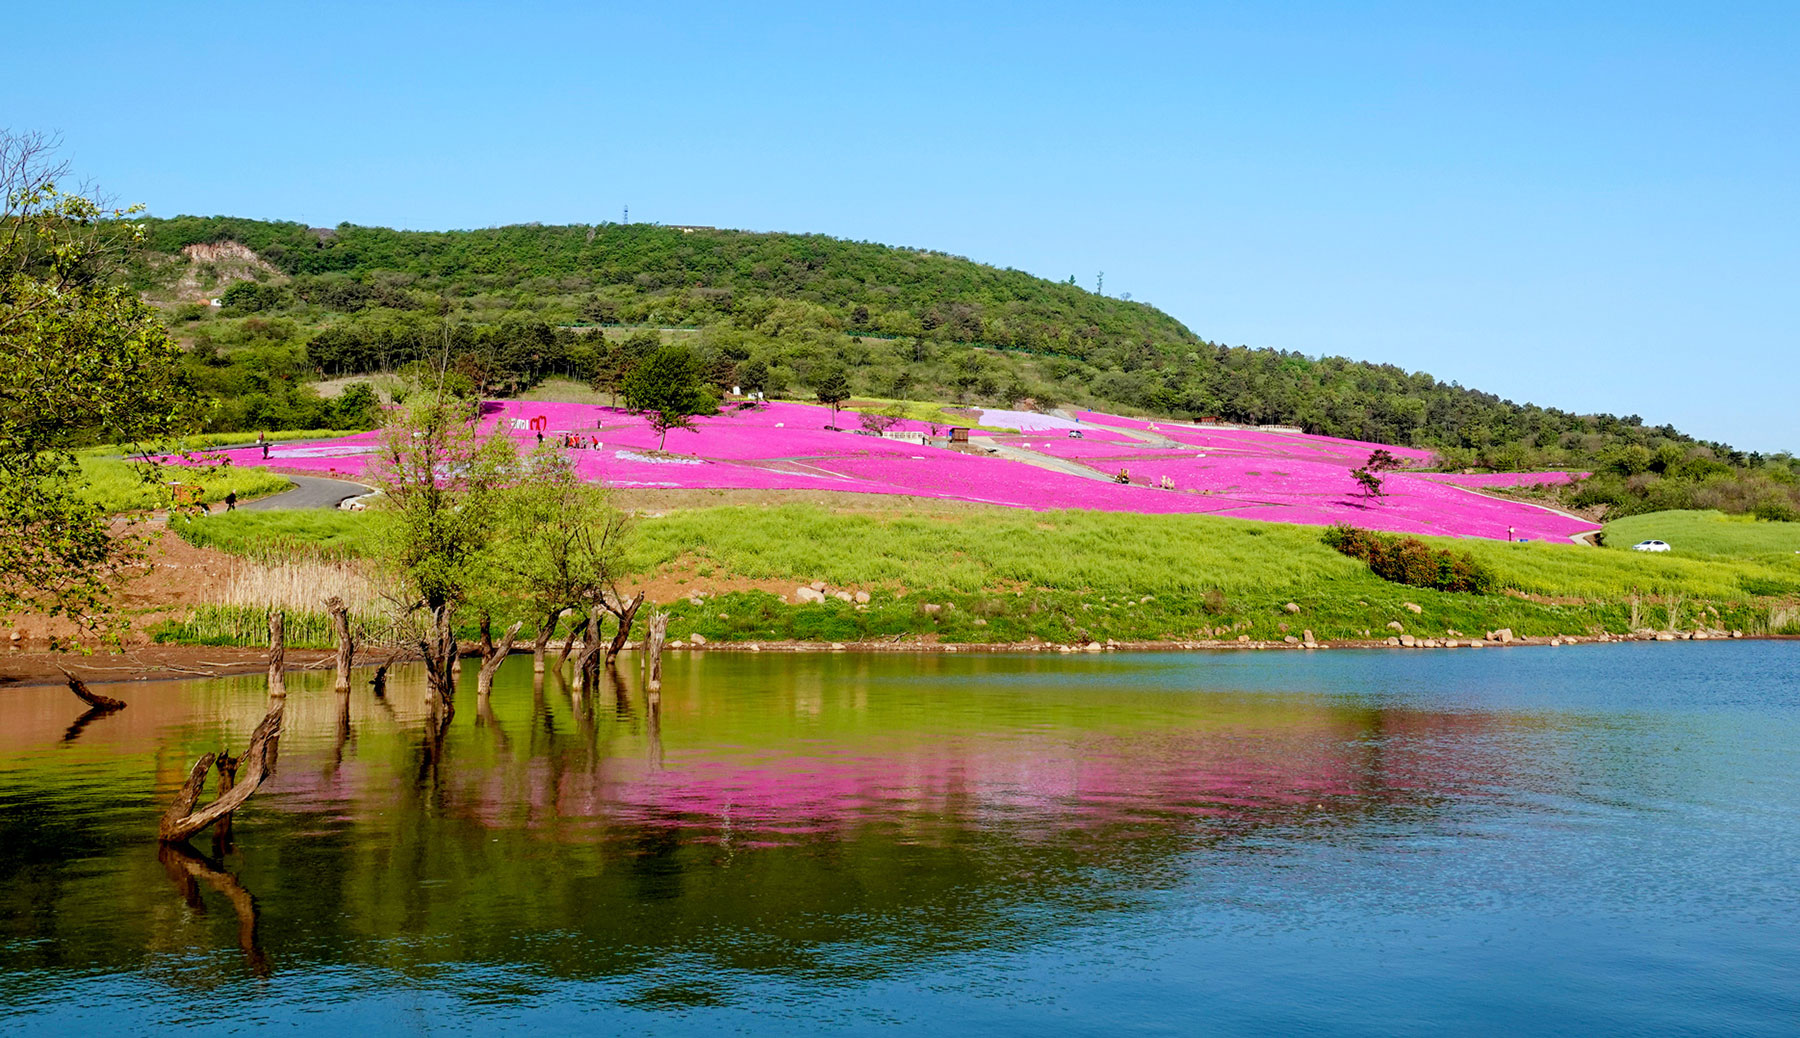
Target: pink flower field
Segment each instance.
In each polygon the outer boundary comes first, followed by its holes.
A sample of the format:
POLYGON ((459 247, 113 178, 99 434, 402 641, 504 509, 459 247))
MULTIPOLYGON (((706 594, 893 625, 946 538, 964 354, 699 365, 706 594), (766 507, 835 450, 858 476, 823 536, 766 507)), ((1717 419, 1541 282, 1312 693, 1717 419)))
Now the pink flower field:
MULTIPOLYGON (((1396 532, 1478 537, 1566 540, 1598 527, 1550 509, 1490 497, 1468 488, 1568 480, 1568 472, 1473 476, 1397 471, 1384 475, 1385 495, 1365 500, 1350 473, 1378 444, 1254 429, 1203 427, 1082 412, 1079 424, 1057 419, 1050 427, 993 436, 994 441, 1045 456, 1044 465, 857 434, 855 416, 844 411, 834 431, 827 408, 782 402, 696 419, 696 431, 671 431, 664 453, 645 421, 617 409, 588 405, 507 401, 486 404, 484 424, 529 451, 538 441, 532 420, 541 418, 547 443, 559 444, 568 433, 583 437, 583 446, 567 448, 582 476, 623 488, 810 490, 922 496, 1040 510, 1072 508, 1147 513, 1209 513, 1251 519, 1320 525, 1341 522, 1396 532), (1057 469, 1050 458, 1077 465, 1092 476, 1057 469), (1131 486, 1109 482, 1120 468, 1130 471, 1131 486), (1083 431, 1081 440, 1067 437, 1071 425, 1083 431), (1174 489, 1158 488, 1166 476, 1174 489)), ((353 479, 360 476, 379 439, 373 432, 320 441, 274 444, 265 463, 256 446, 221 451, 233 464, 353 479)), ((1428 463, 1430 452, 1390 447, 1391 452, 1412 464, 1428 463)), ((984 412, 984 423, 1000 427, 1016 412, 984 412)), ((899 428, 921 432, 925 426, 909 421, 899 428)))

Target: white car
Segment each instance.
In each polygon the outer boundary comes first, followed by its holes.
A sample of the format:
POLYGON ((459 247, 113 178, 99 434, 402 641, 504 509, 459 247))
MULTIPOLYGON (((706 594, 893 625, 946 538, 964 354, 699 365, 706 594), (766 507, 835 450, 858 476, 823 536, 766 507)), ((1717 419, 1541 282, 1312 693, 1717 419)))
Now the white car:
POLYGON ((1645 540, 1633 546, 1632 550, 1643 552, 1667 552, 1671 550, 1670 545, 1660 540, 1645 540))

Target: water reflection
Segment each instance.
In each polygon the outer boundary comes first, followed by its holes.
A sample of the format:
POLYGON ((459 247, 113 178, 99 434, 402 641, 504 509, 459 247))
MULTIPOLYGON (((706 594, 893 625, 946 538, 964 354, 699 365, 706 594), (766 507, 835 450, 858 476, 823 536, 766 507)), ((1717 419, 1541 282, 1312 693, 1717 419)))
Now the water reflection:
MULTIPOLYGON (((239 814, 233 840, 206 856, 190 847, 156 848, 154 819, 199 753, 243 738, 267 705, 258 679, 135 686, 130 710, 68 742, 66 692, 19 689, 0 702, 0 969, 18 1006, 94 975, 141 972, 179 984, 340 964, 416 980, 481 964, 557 982, 617 983, 616 1001, 638 1007, 721 1007, 752 999, 762 976, 829 985, 870 984, 924 973, 960 958, 1029 955, 1088 928, 1154 919, 1154 932, 1186 933, 1195 917, 1303 929, 1360 904, 1411 905, 1487 852, 1636 812, 1632 788, 1593 789, 1619 756, 1612 742, 1620 715, 1317 690, 1237 692, 1191 662, 861 658, 719 656, 671 659, 662 694, 647 694, 629 667, 582 686, 516 658, 440 732, 417 670, 391 670, 385 690, 332 694, 327 676, 294 676, 278 773, 239 814), (224 931, 208 906, 230 905, 236 926, 224 931)), ((1518 881, 1520 863, 1494 874, 1465 882, 1476 891, 1518 881)), ((1634 753, 1670 723, 1638 721, 1634 753)))
POLYGON ((199 887, 201 880, 225 898, 237 918, 238 944, 244 955, 246 967, 254 977, 268 977, 272 971, 269 960, 258 941, 258 910, 254 897, 220 864, 201 855, 186 843, 160 845, 157 853, 166 873, 187 906, 196 915, 203 915, 208 909, 199 887))

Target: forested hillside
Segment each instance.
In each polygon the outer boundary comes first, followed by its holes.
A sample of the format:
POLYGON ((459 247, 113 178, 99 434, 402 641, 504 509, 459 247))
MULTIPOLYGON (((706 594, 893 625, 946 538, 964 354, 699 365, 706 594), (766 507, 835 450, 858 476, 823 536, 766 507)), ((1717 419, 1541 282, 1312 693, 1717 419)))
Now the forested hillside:
MULTIPOLYGON (((613 387, 641 353, 673 335, 691 344, 716 382, 804 397, 816 371, 843 366, 858 394, 1002 405, 1081 405, 1131 412, 1298 425, 1314 432, 1439 449, 1451 465, 1603 465, 1629 448, 1761 467, 1767 461, 1626 416, 1580 415, 1508 400, 1388 365, 1212 343, 1153 307, 936 252, 800 235, 636 225, 518 226, 469 231, 408 232, 343 225, 330 229, 230 218, 179 217, 148 222, 149 244, 134 270, 142 290, 170 305, 176 333, 191 344, 196 370, 223 394, 260 395, 264 408, 304 408, 304 380, 377 372, 446 357, 484 393, 516 392, 553 375, 613 387), (184 247, 245 245, 257 261, 231 272, 182 257, 184 247), (177 282, 223 299, 222 309, 180 302, 177 282)), ((241 399, 222 408, 217 423, 310 424, 244 412, 241 399)))

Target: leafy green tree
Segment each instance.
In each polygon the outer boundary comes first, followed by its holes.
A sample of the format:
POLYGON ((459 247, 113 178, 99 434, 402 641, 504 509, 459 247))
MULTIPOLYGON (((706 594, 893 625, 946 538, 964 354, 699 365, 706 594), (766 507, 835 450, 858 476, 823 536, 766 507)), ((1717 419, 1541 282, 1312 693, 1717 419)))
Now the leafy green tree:
POLYGON ((406 610, 425 614, 425 628, 419 640, 439 724, 447 724, 453 707, 457 645, 454 634, 454 613, 491 580, 492 552, 503 514, 503 490, 516 479, 516 453, 509 436, 482 434, 471 402, 438 391, 419 394, 391 416, 366 475, 384 494, 384 507, 378 511, 384 557, 406 610))
POLYGON ((346 386, 332 404, 333 427, 341 429, 368 429, 376 425, 379 417, 379 403, 373 387, 367 382, 355 382, 346 386))
POLYGON ((141 238, 140 228, 127 220, 141 208, 106 209, 92 199, 57 188, 67 166, 53 161, 54 142, 42 135, 0 132, 0 352, 0 600, 0 616, 27 607, 98 627, 108 619, 109 575, 142 555, 139 540, 109 535, 107 517, 79 496, 81 479, 70 448, 83 443, 143 444, 177 430, 197 409, 181 383, 179 353, 154 310, 115 278, 126 249, 141 238))
POLYGON ((1357 482, 1365 498, 1378 497, 1382 496, 1384 492, 1382 479, 1367 467, 1352 469, 1351 473, 1357 482))
POLYGON ((840 366, 834 364, 825 366, 813 374, 812 387, 819 402, 830 407, 832 414, 832 425, 836 424, 838 412, 842 405, 851 395, 850 383, 844 369, 840 366))
POLYGON ((753 358, 740 365, 738 372, 740 387, 747 393, 763 392, 767 389, 770 379, 770 370, 767 362, 759 358, 753 358))
POLYGON ((613 506, 606 486, 581 479, 567 453, 547 444, 526 457, 521 479, 507 492, 497 560, 510 588, 524 601, 538 625, 534 649, 534 672, 543 673, 545 648, 563 614, 573 609, 579 616, 623 599, 616 585, 625 567, 624 550, 630 529, 629 516, 613 506))
POLYGON ((652 428, 659 434, 659 451, 665 447, 667 433, 672 429, 694 429, 693 417, 713 413, 717 405, 716 400, 704 386, 701 363, 686 346, 676 344, 662 347, 637 364, 624 381, 623 390, 627 405, 634 413, 644 415, 652 428))

